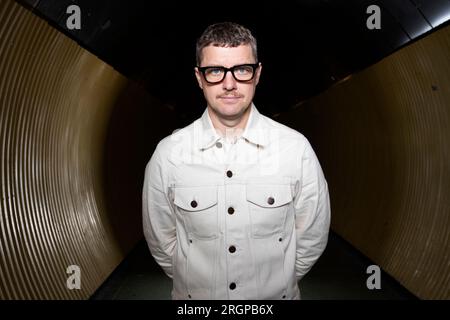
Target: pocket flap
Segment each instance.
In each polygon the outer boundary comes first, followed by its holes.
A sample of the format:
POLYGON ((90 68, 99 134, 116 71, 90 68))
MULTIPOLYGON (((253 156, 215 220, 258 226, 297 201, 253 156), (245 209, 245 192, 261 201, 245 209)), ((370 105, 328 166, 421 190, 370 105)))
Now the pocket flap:
POLYGON ((207 187, 174 187, 174 203, 179 207, 187 211, 198 211, 206 209, 213 206, 217 204, 217 187, 211 186, 207 187))
POLYGON ((292 192, 290 184, 282 185, 274 185, 254 184, 256 185, 248 184, 247 187, 247 191, 246 195, 248 201, 253 203, 259 206, 267 208, 273 208, 277 207, 282 206, 292 201, 292 192))

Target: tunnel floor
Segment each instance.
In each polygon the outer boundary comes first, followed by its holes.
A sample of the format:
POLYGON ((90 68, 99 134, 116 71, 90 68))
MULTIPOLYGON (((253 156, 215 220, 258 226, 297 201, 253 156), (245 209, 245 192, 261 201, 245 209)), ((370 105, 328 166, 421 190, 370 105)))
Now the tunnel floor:
MULTIPOLYGON (((368 289, 366 284, 368 277, 373 273, 367 274, 367 266, 375 264, 361 254, 336 234, 330 233, 329 242, 322 256, 312 269, 302 280, 300 284, 302 299, 309 300, 413 300, 417 298, 386 273, 381 270, 381 289, 368 289)), ((153 259, 144 240, 141 240, 131 252, 95 293, 91 296, 91 300, 166 300, 171 299, 171 281, 163 272, 153 259)))

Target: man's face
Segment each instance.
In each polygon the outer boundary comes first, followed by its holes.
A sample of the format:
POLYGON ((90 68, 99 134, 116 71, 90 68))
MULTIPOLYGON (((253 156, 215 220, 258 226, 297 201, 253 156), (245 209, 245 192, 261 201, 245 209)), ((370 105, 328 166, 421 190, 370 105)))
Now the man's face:
MULTIPOLYGON (((256 69, 254 78, 246 82, 238 82, 229 71, 222 82, 215 84, 211 84, 206 81, 198 68, 195 68, 195 72, 199 85, 203 92, 208 105, 217 116, 225 120, 232 120, 239 119, 244 113, 250 105, 254 96, 257 83, 258 84, 262 66, 260 66, 256 69)), ((202 49, 202 59, 200 67, 213 66, 220 66, 230 68, 237 65, 248 64, 254 64, 256 61, 250 45, 241 45, 237 47, 224 47, 208 46, 202 49)))

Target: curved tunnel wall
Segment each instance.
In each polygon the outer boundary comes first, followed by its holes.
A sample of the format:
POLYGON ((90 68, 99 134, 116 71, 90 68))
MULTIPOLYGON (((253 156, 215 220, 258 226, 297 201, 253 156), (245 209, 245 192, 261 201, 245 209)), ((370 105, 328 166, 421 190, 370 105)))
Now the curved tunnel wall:
POLYGON ((115 101, 128 81, 120 74, 27 10, 9 0, 0 2, 0 194, 0 299, 81 299, 89 297, 105 279, 123 258, 124 254, 117 244, 105 207, 105 198, 102 183, 103 147, 110 113, 115 101), (81 274, 81 289, 68 290, 66 283, 69 276, 66 268, 71 265, 79 265, 81 274))
POLYGON ((312 142, 320 160, 329 184, 332 209, 332 228, 416 295, 421 298, 450 299, 450 94, 450 25, 391 55, 375 65, 337 85, 286 114, 279 115, 279 120, 303 132, 312 142))

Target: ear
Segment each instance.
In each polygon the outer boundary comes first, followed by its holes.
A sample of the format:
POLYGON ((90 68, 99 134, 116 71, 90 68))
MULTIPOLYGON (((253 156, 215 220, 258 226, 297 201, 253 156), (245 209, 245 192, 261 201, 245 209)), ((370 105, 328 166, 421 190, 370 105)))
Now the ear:
POLYGON ((198 82, 200 88, 203 90, 202 75, 201 76, 199 69, 198 71, 198 67, 195 67, 195 75, 198 82))
POLYGON ((255 77, 255 84, 256 86, 259 82, 260 77, 262 69, 262 65, 263 64, 259 63, 259 67, 257 69, 255 77))

